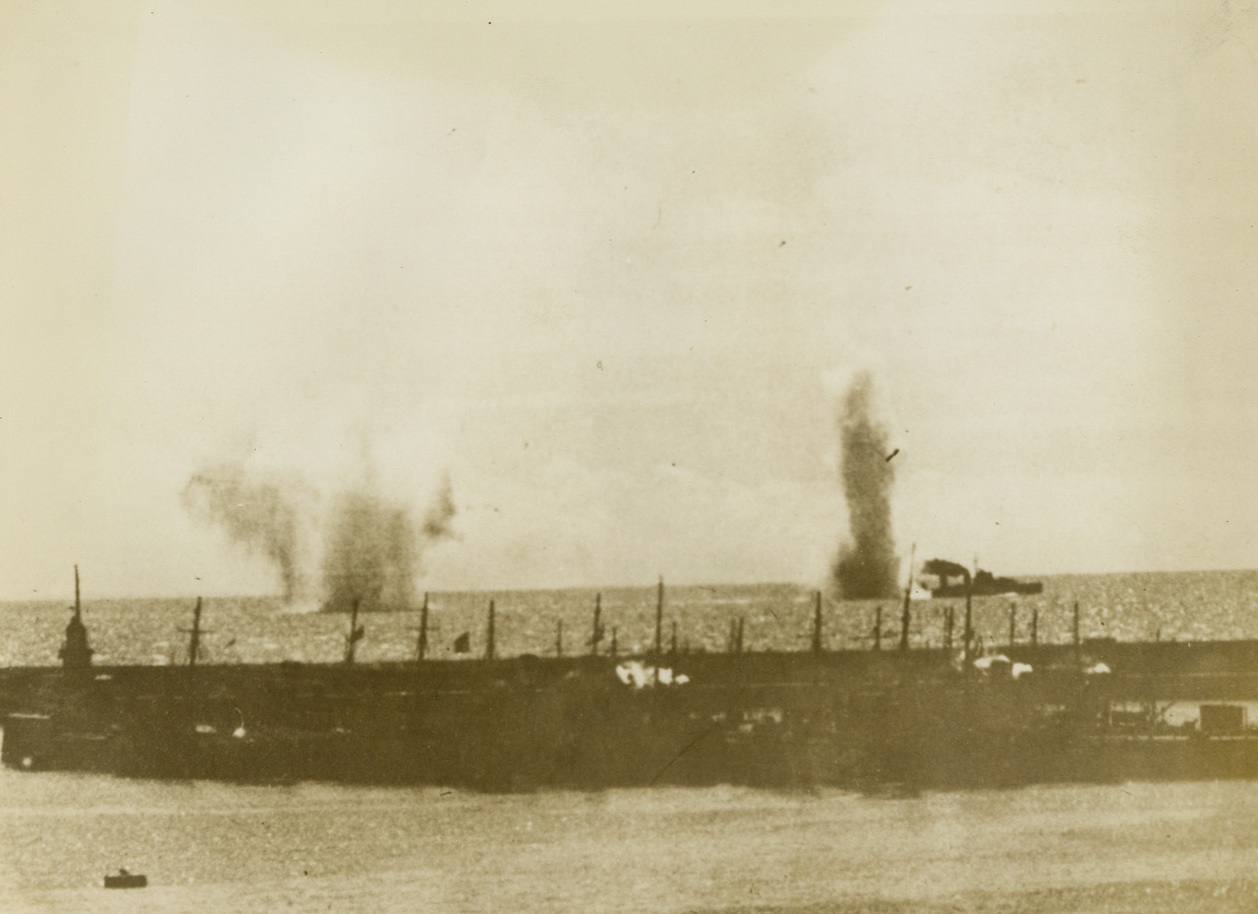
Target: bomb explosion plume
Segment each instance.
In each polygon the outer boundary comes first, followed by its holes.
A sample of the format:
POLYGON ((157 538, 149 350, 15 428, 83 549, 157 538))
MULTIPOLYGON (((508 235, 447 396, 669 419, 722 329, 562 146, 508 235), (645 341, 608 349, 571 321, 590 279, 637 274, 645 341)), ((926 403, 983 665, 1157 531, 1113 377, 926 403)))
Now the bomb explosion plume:
POLYGON ((329 611, 349 611, 356 603, 362 611, 412 608, 422 552, 431 543, 450 536, 455 507, 450 483, 446 479, 426 513, 419 520, 406 500, 386 498, 364 488, 345 490, 322 502, 328 507, 322 517, 314 509, 318 500, 313 487, 295 483, 284 485, 255 478, 242 464, 225 464, 195 474, 184 489, 184 505, 195 513, 222 526, 234 543, 271 560, 280 574, 286 602, 312 594, 316 578, 322 582, 322 607, 329 611))
POLYGON ((432 542, 452 535, 452 529, 451 524, 456 512, 450 480, 447 476, 443 481, 435 499, 425 516, 422 529, 425 537, 432 542))
POLYGON ((418 555, 416 531, 406 509, 363 493, 342 493, 333 506, 323 567, 325 609, 331 611, 349 611, 356 602, 363 611, 395 608, 410 608, 414 595, 414 576, 418 555))
POLYGON ((891 492, 895 470, 887 457, 889 450, 886 428, 873 417, 873 382, 869 373, 861 373, 852 382, 845 395, 839 422, 842 450, 842 480, 849 513, 849 539, 841 545, 832 569, 832 581, 842 599, 878 599, 896 596, 898 561, 895 552, 891 518, 891 492))
POLYGON ((455 512, 451 488, 447 479, 421 523, 417 525, 408 506, 361 492, 342 493, 333 505, 323 563, 324 609, 328 611, 350 611, 356 603, 361 611, 412 609, 415 603, 415 583, 423 547, 450 534, 450 524, 455 512))
POLYGON ((302 592, 303 584, 299 560, 299 502, 302 487, 252 479, 244 467, 238 464, 221 464, 193 475, 183 490, 183 504, 195 514, 222 527, 232 541, 253 554, 262 555, 273 563, 280 576, 285 599, 291 600, 302 592))

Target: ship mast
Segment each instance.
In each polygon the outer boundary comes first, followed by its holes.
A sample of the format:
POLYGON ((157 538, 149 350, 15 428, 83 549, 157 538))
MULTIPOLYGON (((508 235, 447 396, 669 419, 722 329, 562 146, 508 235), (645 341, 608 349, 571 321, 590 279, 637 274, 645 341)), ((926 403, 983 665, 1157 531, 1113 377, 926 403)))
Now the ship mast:
POLYGON ((655 685, 659 684, 659 665, 662 659, 662 620, 664 597, 664 582, 661 574, 658 584, 655 623, 654 667, 654 675, 655 685))
POLYGON ((199 656, 200 640, 203 633, 200 626, 202 611, 202 598, 198 596, 194 609, 192 628, 184 631, 190 635, 189 648, 189 667, 195 667, 199 656))
POLYGON ((965 577, 966 586, 964 627, 963 634, 963 662, 968 665, 971 659, 973 637, 972 616, 972 606, 973 580, 971 575, 967 573, 965 577))
POLYGON ((351 610, 350 627, 344 661, 347 665, 352 665, 355 660, 356 643, 365 636, 365 627, 357 624, 360 602, 360 598, 356 596, 353 601, 351 610))
POLYGON ((593 624, 591 638, 591 655, 598 655, 599 645, 603 637, 603 628, 601 620, 601 592, 596 594, 596 599, 593 616, 593 624))
POLYGON ((812 643, 812 649, 814 653, 821 653, 823 650, 822 623, 822 599, 821 590, 815 592, 814 621, 812 643))
POLYGON ((913 567, 915 555, 915 544, 912 545, 908 566, 908 570, 903 600, 903 606, 901 620, 901 633, 899 646, 900 650, 905 651, 909 649, 909 631, 911 619, 910 604, 913 579, 913 567))
POLYGON ((496 647, 495 640, 495 603, 492 598, 489 603, 487 629, 487 636, 485 654, 485 660, 495 660, 496 647))
POLYGON ((657 600, 655 620, 655 645, 654 649, 656 658, 659 658, 662 654, 662 619, 664 599, 664 586, 663 577, 660 575, 657 590, 657 600))
POLYGON ((423 663, 426 654, 428 641, 428 631, 429 593, 425 591, 423 602, 421 609, 420 625, 417 643, 417 662, 423 663))
POLYGON ((60 658, 67 669, 84 670, 90 666, 93 652, 88 643, 87 631, 82 619, 79 572, 77 563, 74 567, 75 581, 75 600, 72 617, 65 630, 65 639, 60 651, 60 658))

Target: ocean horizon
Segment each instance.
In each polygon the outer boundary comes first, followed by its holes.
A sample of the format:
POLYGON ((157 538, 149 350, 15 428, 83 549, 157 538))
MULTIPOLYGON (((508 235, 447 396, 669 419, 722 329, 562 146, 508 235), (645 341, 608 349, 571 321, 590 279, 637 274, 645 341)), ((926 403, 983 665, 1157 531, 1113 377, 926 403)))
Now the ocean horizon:
MULTIPOLYGON (((1073 635, 1073 607, 1078 603, 1082 637, 1125 640, 1228 640, 1258 638, 1258 570, 1021 576, 1044 582, 1042 594, 977 597, 974 601, 974 629, 987 645, 1007 643, 1011 612, 1017 640, 1029 641, 1033 625, 1040 643, 1066 643, 1073 635)), ((619 653, 641 653, 653 647, 657 587, 599 587, 429 592, 429 658, 459 659, 454 640, 467 633, 471 657, 482 653, 489 601, 495 602, 497 656, 588 654, 596 597, 605 634, 599 650, 607 652, 614 632, 619 653)), ((717 652, 727 649, 731 623, 742 619, 746 650, 804 651, 811 643, 816 588, 794 583, 665 585, 664 594, 664 640, 671 648, 675 624, 678 650, 717 652)), ((318 603, 290 604, 275 595, 203 598, 201 658, 205 663, 338 662, 343 656, 348 614, 318 611, 318 603)), ((172 664, 185 662, 187 634, 195 598, 86 598, 82 611, 98 664, 172 664)), ((0 666, 55 665, 70 602, 63 598, 0 602, 0 666)), ((823 596, 823 640, 828 649, 873 649, 880 608, 883 648, 899 639, 900 599, 845 601, 823 596)), ((362 613, 366 634, 356 650, 359 662, 397 662, 415 657, 420 611, 362 613)), ((946 608, 964 605, 961 599, 930 599, 911 602, 910 648, 943 646, 946 608)))

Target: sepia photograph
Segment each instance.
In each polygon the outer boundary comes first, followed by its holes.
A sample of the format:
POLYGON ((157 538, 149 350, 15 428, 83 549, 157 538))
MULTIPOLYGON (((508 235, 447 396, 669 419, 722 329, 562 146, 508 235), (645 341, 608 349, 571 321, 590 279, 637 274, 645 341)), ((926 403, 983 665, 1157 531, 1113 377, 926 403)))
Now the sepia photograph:
POLYGON ((1258 0, 784 0, 577 2, 573 0, 7 0, 0 10, 0 905, 5 914, 315 912, 473 914, 1252 914, 1258 898, 1258 0))

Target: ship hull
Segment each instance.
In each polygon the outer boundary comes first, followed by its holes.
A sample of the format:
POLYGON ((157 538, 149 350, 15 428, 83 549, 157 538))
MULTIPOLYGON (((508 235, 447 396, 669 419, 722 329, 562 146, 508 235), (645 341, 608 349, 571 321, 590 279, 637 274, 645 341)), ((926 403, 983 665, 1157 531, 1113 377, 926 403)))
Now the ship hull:
POLYGON ((500 790, 726 783, 776 787, 913 785, 923 787, 999 786, 1052 781, 1258 777, 1258 732, 1243 726, 1243 698, 1258 691, 1246 671, 1204 673, 1186 660, 1182 675, 1086 677, 1073 670, 1045 670, 1023 680, 956 672, 941 655, 912 652, 842 656, 762 655, 738 667, 736 659, 694 661, 689 684, 630 687, 615 677, 611 662, 456 664, 421 671, 331 668, 225 669, 198 672, 116 669, 89 680, 55 682, 42 710, 6 717, 0 755, 6 765, 22 770, 86 770, 143 778, 202 779, 268 783, 313 780, 382 784, 430 784, 500 790), (1180 698, 1226 703, 1226 732, 1165 725, 1152 715, 1136 727, 1110 709, 1134 698, 1155 702, 1180 698))
POLYGON ((944 585, 930 589, 931 597, 937 599, 950 599, 965 598, 968 594, 974 597, 981 597, 1015 595, 1037 595, 1043 593, 1043 584, 1039 582, 1029 582, 1007 581, 991 586, 984 586, 976 585, 969 589, 965 584, 949 585, 944 585))

